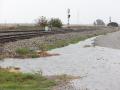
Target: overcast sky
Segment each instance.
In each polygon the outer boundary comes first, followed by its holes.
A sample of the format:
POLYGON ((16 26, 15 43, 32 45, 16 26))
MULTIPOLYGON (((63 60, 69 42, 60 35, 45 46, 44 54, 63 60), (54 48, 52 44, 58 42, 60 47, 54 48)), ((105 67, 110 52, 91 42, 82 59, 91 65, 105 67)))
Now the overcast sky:
POLYGON ((64 23, 67 23, 67 8, 70 8, 71 10, 71 23, 76 24, 89 24, 93 23, 94 20, 100 18, 98 19, 103 19, 107 24, 109 20, 109 16, 111 16, 113 21, 120 23, 120 0, 0 0, 0 22, 5 23, 3 22, 10 23, 30 23, 34 22, 34 20, 40 16, 45 16, 48 18, 53 17, 57 17, 61 19, 64 23))

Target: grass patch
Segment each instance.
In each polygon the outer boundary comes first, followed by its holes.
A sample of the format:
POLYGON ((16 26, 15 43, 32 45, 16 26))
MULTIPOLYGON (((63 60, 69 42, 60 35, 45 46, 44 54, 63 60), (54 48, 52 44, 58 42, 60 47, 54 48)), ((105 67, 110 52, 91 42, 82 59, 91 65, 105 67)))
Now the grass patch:
POLYGON ((15 73, 11 73, 7 71, 3 70, 0 70, 0 90, 51 90, 52 87, 56 85, 56 81, 52 80, 48 80, 48 79, 38 74, 32 75, 34 74, 29 74, 15 73))
POLYGON ((28 55, 26 54, 30 53, 30 49, 26 48, 18 48, 17 50, 16 48, 16 53, 20 54, 21 55, 28 55))
POLYGON ((17 55, 15 56, 19 57, 26 58, 26 57, 35 58, 39 57, 37 53, 35 51, 31 50, 28 48, 18 48, 17 50, 16 48, 16 53, 17 55))
POLYGON ((41 48, 44 50, 51 50, 57 48, 59 48, 70 45, 70 44, 74 44, 79 42, 79 41, 87 39, 88 37, 92 37, 90 36, 86 36, 82 37, 74 38, 67 40, 57 40, 52 44, 45 44, 41 46, 45 46, 41 48))

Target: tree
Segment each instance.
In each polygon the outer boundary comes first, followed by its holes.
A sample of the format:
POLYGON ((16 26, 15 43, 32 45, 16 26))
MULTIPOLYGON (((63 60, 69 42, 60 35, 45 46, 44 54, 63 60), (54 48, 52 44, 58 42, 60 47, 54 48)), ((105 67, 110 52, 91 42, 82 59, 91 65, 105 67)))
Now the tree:
POLYGON ((107 26, 116 27, 120 26, 119 25, 118 23, 114 22, 110 22, 110 24, 109 22, 107 26))
POLYGON ((47 21, 46 17, 43 16, 39 18, 36 20, 38 26, 42 26, 40 27, 45 28, 46 25, 47 27, 48 23, 48 19, 47 21))
POLYGON ((101 26, 105 26, 105 24, 103 20, 99 19, 98 19, 93 23, 96 25, 101 26))
POLYGON ((62 21, 58 18, 51 18, 51 19, 48 23, 49 26, 61 28, 62 26, 62 21))

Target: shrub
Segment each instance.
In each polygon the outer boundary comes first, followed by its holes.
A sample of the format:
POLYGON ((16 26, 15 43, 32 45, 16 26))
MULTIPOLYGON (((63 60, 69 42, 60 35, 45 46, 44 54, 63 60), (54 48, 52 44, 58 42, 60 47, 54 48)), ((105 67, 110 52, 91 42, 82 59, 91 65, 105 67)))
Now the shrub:
POLYGON ((38 52, 36 52, 27 48, 20 48, 16 49, 17 56, 21 58, 29 57, 27 58, 31 57, 29 58, 36 58, 40 56, 36 53, 38 52))
POLYGON ((39 44, 39 49, 42 51, 47 51, 48 45, 44 43, 40 45, 39 44))
POLYGON ((16 48, 16 53, 20 55, 28 55, 26 54, 30 53, 30 49, 26 48, 18 48, 17 50, 16 48))
POLYGON ((40 56, 35 52, 31 52, 29 55, 29 57, 34 58, 38 58, 40 56))
POLYGON ((49 26, 61 28, 62 26, 62 21, 58 18, 52 18, 48 23, 49 26))
POLYGON ((37 26, 39 26, 43 28, 45 28, 46 25, 47 27, 48 21, 46 18, 46 17, 43 16, 41 17, 36 20, 37 26))
POLYGON ((109 22, 107 26, 116 27, 120 26, 119 25, 119 24, 115 22, 111 22, 110 24, 109 22))

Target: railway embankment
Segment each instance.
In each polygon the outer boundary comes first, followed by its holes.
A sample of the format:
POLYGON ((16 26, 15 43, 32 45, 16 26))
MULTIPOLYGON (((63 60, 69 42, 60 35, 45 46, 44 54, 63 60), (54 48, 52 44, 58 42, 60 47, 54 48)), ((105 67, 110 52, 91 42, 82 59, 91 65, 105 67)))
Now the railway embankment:
POLYGON ((14 57, 16 55, 16 51, 19 49, 26 48, 33 51, 40 50, 46 50, 44 51, 50 50, 56 48, 58 48, 66 46, 70 44, 76 43, 80 41, 88 38, 91 37, 104 34, 114 32, 120 30, 117 28, 102 28, 104 29, 92 30, 87 30, 83 32, 76 32, 62 33, 52 34, 33 38, 28 39, 20 40, 13 42, 6 43, 3 45, 3 49, 2 49, 5 56, 6 58, 6 56, 9 57, 14 57))

